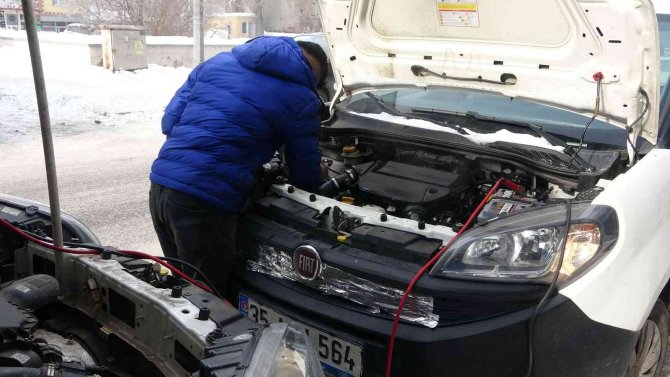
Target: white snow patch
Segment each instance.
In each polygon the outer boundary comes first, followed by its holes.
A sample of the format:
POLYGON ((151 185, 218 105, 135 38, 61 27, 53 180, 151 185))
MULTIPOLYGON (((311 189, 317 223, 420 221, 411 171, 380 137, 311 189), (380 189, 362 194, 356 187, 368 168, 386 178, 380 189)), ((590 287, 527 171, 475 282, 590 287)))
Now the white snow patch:
MULTIPOLYGON (((87 46, 40 43, 54 137, 59 137, 94 131, 102 131, 114 128, 125 134, 135 134, 160 133, 160 121, 164 108, 191 71, 187 68, 175 68, 151 65, 146 69, 129 72, 112 72, 101 67, 91 65, 87 46)), ((27 43, 23 41, 0 41, 0 55, 12 58, 0 60, 0 144, 40 138, 40 130, 30 60, 27 43)))
MULTIPOLYGON (((101 43, 101 35, 89 35, 80 33, 66 32, 58 33, 54 32, 38 31, 38 38, 40 42, 71 44, 101 43)), ((0 39, 7 39, 23 41, 27 40, 27 36, 25 30, 0 29, 0 39)))
POLYGON ((458 126, 468 134, 462 134, 452 128, 421 119, 413 119, 386 113, 377 114, 352 112, 352 114, 368 118, 419 128, 432 130, 459 135, 479 145, 485 145, 497 142, 507 142, 549 149, 564 153, 564 148, 560 146, 555 146, 542 137, 525 134, 514 133, 504 129, 491 133, 477 133, 466 128, 458 126))

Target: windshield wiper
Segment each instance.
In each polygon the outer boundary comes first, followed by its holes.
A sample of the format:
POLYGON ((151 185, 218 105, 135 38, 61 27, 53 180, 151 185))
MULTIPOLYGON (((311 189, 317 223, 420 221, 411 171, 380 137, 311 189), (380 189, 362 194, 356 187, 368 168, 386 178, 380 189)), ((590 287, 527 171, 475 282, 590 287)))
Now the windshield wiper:
POLYGON ((593 168, 587 161, 575 154, 573 148, 567 144, 561 139, 542 129, 541 125, 535 125, 518 121, 498 118, 491 116, 487 116, 471 111, 465 113, 427 108, 414 107, 410 110, 414 113, 441 114, 453 115, 478 120, 492 122, 500 124, 510 125, 516 127, 527 129, 532 131, 537 135, 541 137, 554 146, 558 146, 564 148, 564 154, 571 157, 576 156, 570 164, 585 170, 589 170, 593 168))
POLYGON ((408 118, 413 119, 418 119, 427 121, 456 130, 459 134, 463 134, 468 135, 467 131, 460 126, 451 124, 445 121, 440 121, 428 118, 402 112, 384 102, 383 99, 375 95, 370 92, 363 93, 370 98, 376 101, 379 106, 386 112, 396 116, 408 118))

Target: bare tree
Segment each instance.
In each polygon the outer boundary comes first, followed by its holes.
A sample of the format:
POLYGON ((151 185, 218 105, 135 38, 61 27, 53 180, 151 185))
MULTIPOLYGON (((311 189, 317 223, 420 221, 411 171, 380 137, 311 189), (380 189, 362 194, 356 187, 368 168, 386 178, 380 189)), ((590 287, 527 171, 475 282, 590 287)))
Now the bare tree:
MULTIPOLYGON (((96 24, 106 23, 138 25, 146 27, 149 35, 192 35, 192 0, 72 0, 81 10, 83 16, 88 22, 96 24)), ((314 3, 310 0, 203 0, 205 7, 205 20, 211 13, 232 12, 250 12, 256 14, 259 22, 267 31, 282 31, 299 33, 321 31, 321 26, 314 3)))
POLYGON ((192 0, 75 0, 85 17, 92 23, 111 23, 144 26, 150 35, 192 35, 192 0))
POLYGON ((302 33, 308 33, 321 31, 321 25, 316 6, 311 0, 243 0, 249 4, 256 4, 256 9, 254 12, 262 19, 265 30, 269 31, 302 33))

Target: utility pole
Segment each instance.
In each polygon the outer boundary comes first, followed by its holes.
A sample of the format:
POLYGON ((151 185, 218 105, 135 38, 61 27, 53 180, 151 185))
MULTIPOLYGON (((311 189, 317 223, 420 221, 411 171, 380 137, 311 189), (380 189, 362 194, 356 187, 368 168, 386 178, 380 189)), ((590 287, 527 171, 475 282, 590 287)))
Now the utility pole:
MULTIPOLYGON (((49 110, 44 76, 39 43, 32 0, 21 0, 30 54, 40 122, 44 156, 45 160, 51 219, 52 227, 52 236, 54 245, 58 247, 63 247, 63 238, 60 207, 55 157, 51 129, 49 110)), ((56 253, 57 265, 59 253, 56 253)))
POLYGON ((193 56, 194 66, 196 66, 204 61, 204 38, 203 15, 204 12, 203 7, 203 0, 193 0, 193 37, 194 43, 193 56))

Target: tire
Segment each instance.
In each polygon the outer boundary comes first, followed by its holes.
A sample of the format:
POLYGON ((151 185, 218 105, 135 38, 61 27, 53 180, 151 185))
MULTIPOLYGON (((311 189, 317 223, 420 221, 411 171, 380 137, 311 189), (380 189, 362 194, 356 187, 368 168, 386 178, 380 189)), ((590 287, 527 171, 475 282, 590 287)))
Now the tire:
POLYGON ((667 309, 663 301, 657 300, 641 331, 636 345, 631 355, 626 373, 626 377, 661 377, 663 372, 663 365, 665 361, 668 343, 669 327, 669 317, 667 309))

